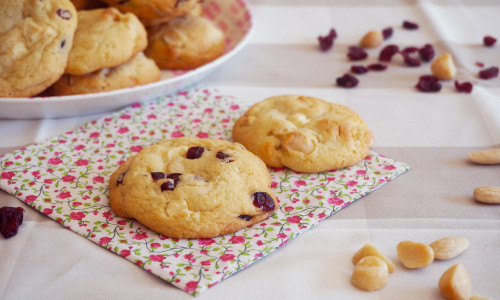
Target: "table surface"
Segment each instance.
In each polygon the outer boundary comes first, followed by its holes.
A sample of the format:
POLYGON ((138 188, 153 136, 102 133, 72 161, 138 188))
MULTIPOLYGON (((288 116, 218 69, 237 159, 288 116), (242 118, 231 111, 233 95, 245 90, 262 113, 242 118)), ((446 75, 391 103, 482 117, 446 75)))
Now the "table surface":
MULTIPOLYGON (((304 94, 347 105, 364 118, 374 132, 374 151, 411 165, 410 171, 362 199, 352 204, 272 254, 201 294, 198 299, 384 299, 442 299, 437 284, 442 272, 460 262, 466 267, 472 282, 472 293, 500 300, 500 206, 476 203, 471 195, 475 187, 486 185, 500 186, 500 170, 498 165, 490 166, 471 164, 466 157, 469 152, 500 147, 500 78, 479 80, 477 62, 483 62, 485 67, 500 66, 500 43, 489 49, 481 44, 484 35, 500 36, 500 2, 493 0, 397 1, 249 0, 254 20, 254 33, 249 43, 243 50, 204 80, 203 84, 215 87, 249 105, 270 96, 281 94, 304 94), (347 47, 357 44, 366 32, 392 26, 395 34, 386 43, 421 47, 427 43, 434 45, 437 55, 450 51, 458 69, 457 80, 473 82, 475 88, 471 94, 457 93, 452 81, 443 81, 440 93, 421 93, 414 88, 419 76, 431 73, 429 63, 413 69, 395 59, 384 72, 359 75, 360 84, 354 89, 339 88, 334 83, 336 78, 347 72, 352 64, 346 57, 347 47), (441 237, 466 237, 471 246, 457 258, 435 262, 423 269, 411 270, 404 268, 397 258, 396 245, 405 239, 428 244, 441 237), (384 289, 365 293, 351 285, 352 255, 366 243, 372 243, 397 265, 384 289), (318 51, 317 36, 327 34, 330 28, 336 28, 338 35, 333 48, 327 52, 318 51), (417 31, 403 30, 402 20, 414 21, 421 26, 417 31)), ((5 299, 102 299, 147 297, 151 299, 191 299, 191 296, 67 229, 0 190, 0 206, 21 206, 25 208, 25 221, 17 235, 10 239, 0 238, 0 298, 5 299)), ((17 120, 0 119, 0 153, 6 153, 72 129, 106 114, 95 114, 59 119, 17 120)), ((355 64, 376 63, 379 49, 369 50, 369 59, 355 64)))

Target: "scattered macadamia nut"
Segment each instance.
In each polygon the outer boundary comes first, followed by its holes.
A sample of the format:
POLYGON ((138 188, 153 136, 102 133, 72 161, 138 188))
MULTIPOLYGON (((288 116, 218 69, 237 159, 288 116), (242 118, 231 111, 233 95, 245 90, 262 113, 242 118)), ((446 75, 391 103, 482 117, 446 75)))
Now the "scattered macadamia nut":
POLYGON ((445 237, 447 238, 442 238, 435 241, 430 244, 430 246, 434 252, 434 258, 438 260, 444 260, 452 258, 457 256, 464 252, 469 246, 469 242, 467 239, 459 237, 445 237))
POLYGON ((368 291, 373 291, 378 290, 382 288, 387 284, 388 280, 389 272, 386 264, 381 258, 374 256, 367 256, 358 261, 358 262, 355 266, 351 277, 351 281, 353 285, 361 289, 368 291))
POLYGON ((479 202, 491 204, 500 204, 500 187, 490 186, 482 186, 474 189, 473 194, 474 199, 479 202))
POLYGON ((360 47, 365 48, 376 48, 382 45, 384 38, 383 34, 379 31, 371 31, 366 34, 363 37, 360 42, 360 47))
POLYGON ((381 253, 379 251, 375 246, 369 243, 367 243, 355 253, 352 259, 352 260, 355 265, 363 258, 369 256, 374 256, 379 258, 383 260, 387 265, 389 273, 390 273, 394 272, 395 268, 395 266, 393 262, 388 259, 381 253))
POLYGON ((491 298, 483 296, 477 295, 473 295, 468 299, 471 300, 492 300, 491 298))
POLYGON ((450 53, 445 53, 439 57, 434 60, 431 64, 431 71, 433 76, 441 80, 447 80, 452 79, 456 76, 457 70, 453 61, 452 57, 450 53))
POLYGON ((443 296, 450 300, 468 300, 471 295, 471 282, 468 274, 465 267, 461 264, 456 264, 445 271, 440 278, 438 285, 441 292, 443 296))
POLYGON ((472 152, 468 154, 468 157, 470 161, 478 164, 500 164, 500 149, 487 149, 489 150, 485 150, 476 152, 472 152))
POLYGON ((401 241, 397 246, 397 250, 398 256, 403 265, 407 268, 413 269, 425 267, 432 263, 434 259, 434 252, 432 248, 426 244, 409 241, 401 241))

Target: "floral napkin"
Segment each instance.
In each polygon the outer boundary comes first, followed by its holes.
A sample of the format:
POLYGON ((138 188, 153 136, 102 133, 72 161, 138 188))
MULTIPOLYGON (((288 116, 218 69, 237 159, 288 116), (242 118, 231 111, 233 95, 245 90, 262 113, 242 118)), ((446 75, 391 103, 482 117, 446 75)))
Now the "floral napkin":
POLYGON ((288 241, 295 238, 352 202, 366 195, 409 169, 407 165, 372 152, 362 161, 352 167, 313 174, 296 173, 287 169, 270 169, 273 189, 279 201, 279 209, 263 222, 225 236, 206 239, 172 239, 155 233, 134 220, 116 216, 108 204, 108 180, 111 173, 131 155, 138 152, 144 147, 162 139, 189 136, 220 138, 230 140, 233 122, 246 110, 234 97, 222 94, 214 88, 194 87, 188 90, 147 102, 133 105, 110 115, 88 123, 77 129, 4 155, 0 156, 0 187, 35 209, 82 236, 154 274, 189 294, 196 295, 272 252, 288 241))

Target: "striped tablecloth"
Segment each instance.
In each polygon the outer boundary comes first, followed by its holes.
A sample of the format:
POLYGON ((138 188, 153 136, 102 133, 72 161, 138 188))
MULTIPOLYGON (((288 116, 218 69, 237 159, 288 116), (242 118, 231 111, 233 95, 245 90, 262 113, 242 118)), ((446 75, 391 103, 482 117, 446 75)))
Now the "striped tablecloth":
MULTIPOLYGON (((276 94, 302 94, 321 98, 349 106, 365 119, 374 132, 374 151, 412 166, 411 170, 363 199, 352 204, 270 255, 198 296, 205 299, 442 299, 437 284, 442 273, 453 264, 462 263, 471 277, 473 294, 500 299, 500 206, 476 203, 472 197, 473 188, 484 185, 500 185, 500 166, 483 166, 469 163, 467 153, 500 146, 500 78, 484 80, 478 78, 479 70, 492 66, 500 66, 500 41, 492 48, 483 46, 483 36, 490 35, 500 38, 500 2, 492 0, 399 1, 393 0, 372 1, 278 0, 270 1, 248 0, 255 26, 251 41, 242 51, 205 79, 203 83, 235 97, 245 106, 276 94), (434 46, 437 55, 450 52, 458 69, 457 80, 471 82, 474 86, 472 94, 457 93, 452 81, 444 81, 439 93, 421 93, 414 88, 419 76, 431 73, 428 62, 412 69, 396 56, 384 72, 372 72, 357 76, 360 82, 356 88, 344 89, 335 85, 335 79, 348 71, 353 64, 365 65, 376 62, 380 48, 368 51, 369 57, 365 61, 351 62, 345 57, 349 46, 356 45, 367 31, 393 27, 393 36, 385 42, 404 47, 421 47, 428 43, 434 46), (461 256, 445 261, 437 261, 420 270, 405 269, 397 258, 396 245, 405 239, 425 243, 448 236, 461 236, 470 240, 470 246, 461 256), (352 256, 363 244, 370 242, 397 264, 395 272, 390 274, 387 286, 377 292, 364 292, 351 285, 352 256), (332 49, 326 52, 319 51, 317 37, 328 33, 334 27, 338 35, 332 49), (419 29, 413 31, 402 29, 404 19, 419 24, 419 29)), ((0 299, 135 299, 141 297, 152 299, 191 299, 191 296, 67 229, 0 190, 0 206, 21 206, 26 208, 25 221, 17 236, 8 240, 0 237, 0 299)), ((65 132, 107 114, 97 114, 70 118, 27 120, 0 120, 0 153, 9 153, 19 148, 65 132)))

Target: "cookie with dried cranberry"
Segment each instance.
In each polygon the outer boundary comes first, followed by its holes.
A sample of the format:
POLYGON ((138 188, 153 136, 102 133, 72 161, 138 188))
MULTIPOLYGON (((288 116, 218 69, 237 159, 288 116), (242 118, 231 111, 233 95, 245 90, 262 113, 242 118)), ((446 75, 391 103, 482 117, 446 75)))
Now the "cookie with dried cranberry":
POLYGON ((224 53, 225 37, 221 30, 205 18, 193 15, 186 15, 155 27, 148 28, 148 46, 144 53, 154 60, 161 69, 184 70, 194 69, 216 59, 224 53))
POLYGON ((295 171, 311 173, 343 168, 354 164, 365 158, 368 153, 373 141, 373 134, 364 120, 348 107, 312 97, 295 95, 281 95, 268 98, 254 105, 235 122, 232 133, 234 141, 241 143, 250 151, 257 155, 270 167, 287 167, 295 171))
POLYGON ((128 13, 122 13, 114 8, 100 8, 102 9, 84 10, 78 11, 78 25, 75 34, 73 46, 69 55, 68 63, 65 70, 65 74, 78 75, 87 74, 102 69, 116 67, 128 61, 137 54, 145 49, 147 45, 147 38, 145 28, 135 15, 128 13))
POLYGON ((215 139, 203 139, 191 137, 164 140, 145 148, 122 164, 110 177, 110 206, 116 214, 122 217, 134 218, 144 225, 157 232, 172 238, 208 238, 228 234, 266 219, 278 206, 276 198, 270 188, 271 179, 264 162, 248 151, 241 144, 215 139))
POLYGON ((133 13, 147 24, 151 20, 156 19, 175 18, 187 14, 197 6, 201 0, 102 0, 107 4, 118 9, 123 12, 133 13))
POLYGON ((102 69, 89 74, 79 75, 81 76, 65 74, 53 85, 48 90, 49 94, 58 96, 69 95, 95 93, 133 87, 158 81, 161 77, 161 71, 156 65, 154 61, 148 58, 141 52, 128 62, 113 68, 102 69))
POLYGON ((67 63, 69 51, 72 47, 75 30, 77 26, 77 13, 71 1, 67 0, 38 1, 24 0, 0 0, 0 97, 30 97, 41 92, 57 80, 62 75, 67 63))

